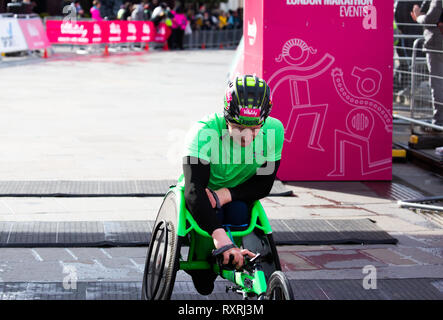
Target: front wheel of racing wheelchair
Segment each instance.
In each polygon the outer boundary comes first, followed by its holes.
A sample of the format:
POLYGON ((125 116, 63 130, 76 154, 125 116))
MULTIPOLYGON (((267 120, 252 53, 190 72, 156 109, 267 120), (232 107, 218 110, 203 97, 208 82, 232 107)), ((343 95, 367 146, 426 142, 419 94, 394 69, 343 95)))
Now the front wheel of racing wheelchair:
POLYGON ((203 270, 212 269, 216 273, 235 284, 229 288, 236 292, 242 294, 245 299, 252 297, 269 300, 293 300, 293 293, 291 287, 281 268, 277 250, 272 235, 272 230, 263 208, 258 200, 251 207, 251 221, 246 230, 232 231, 230 235, 237 246, 246 248, 254 253, 258 253, 259 258, 250 263, 246 260, 243 270, 239 271, 224 267, 216 263, 212 253, 214 247, 211 236, 199 227, 187 209, 185 203, 183 191, 176 187, 171 187, 164 198, 153 227, 146 260, 142 288, 142 300, 167 300, 171 298, 177 271, 203 270))

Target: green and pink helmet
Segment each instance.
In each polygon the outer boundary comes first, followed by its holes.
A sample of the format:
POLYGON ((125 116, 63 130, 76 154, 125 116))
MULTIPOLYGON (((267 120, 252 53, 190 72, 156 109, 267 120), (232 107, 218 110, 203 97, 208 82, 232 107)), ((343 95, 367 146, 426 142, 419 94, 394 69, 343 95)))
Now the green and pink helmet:
POLYGON ((244 126, 253 126, 262 125, 271 112, 272 107, 271 94, 270 89, 264 80, 259 78, 254 75, 247 75, 243 76, 237 76, 234 80, 229 82, 224 99, 224 117, 228 122, 238 124, 244 126))

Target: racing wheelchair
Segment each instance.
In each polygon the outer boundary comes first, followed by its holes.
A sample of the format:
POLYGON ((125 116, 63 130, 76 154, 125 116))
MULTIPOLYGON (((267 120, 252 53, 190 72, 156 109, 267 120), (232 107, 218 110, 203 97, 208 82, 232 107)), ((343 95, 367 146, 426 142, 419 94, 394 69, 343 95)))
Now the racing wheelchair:
POLYGON ((229 281, 234 285, 226 287, 226 292, 232 291, 241 294, 244 299, 256 298, 260 300, 293 300, 293 293, 288 280, 282 271, 277 251, 272 235, 272 230, 264 210, 259 201, 254 202, 250 211, 250 224, 240 229, 233 230, 225 227, 233 243, 240 247, 244 247, 257 255, 253 258, 245 257, 245 262, 241 270, 236 270, 232 264, 223 265, 221 255, 214 256, 213 252, 215 248, 211 236, 199 227, 185 205, 184 192, 175 186, 171 186, 164 198, 153 227, 145 267, 142 288, 142 300, 167 300, 171 298, 177 271, 182 270, 204 270, 211 269, 223 278, 229 281))

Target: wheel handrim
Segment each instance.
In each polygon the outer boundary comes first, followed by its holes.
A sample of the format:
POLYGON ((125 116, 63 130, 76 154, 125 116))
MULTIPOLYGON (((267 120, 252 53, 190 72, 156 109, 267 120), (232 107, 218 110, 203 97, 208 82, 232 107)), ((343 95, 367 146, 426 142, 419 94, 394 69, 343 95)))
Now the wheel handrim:
POLYGON ((147 278, 147 296, 153 299, 158 295, 158 293, 162 294, 164 290, 164 282, 163 271, 164 271, 167 259, 168 239, 168 224, 163 220, 156 225, 152 238, 153 240, 151 244, 153 248, 150 248, 149 254, 147 278), (163 281, 163 287, 160 287, 162 283, 163 281))

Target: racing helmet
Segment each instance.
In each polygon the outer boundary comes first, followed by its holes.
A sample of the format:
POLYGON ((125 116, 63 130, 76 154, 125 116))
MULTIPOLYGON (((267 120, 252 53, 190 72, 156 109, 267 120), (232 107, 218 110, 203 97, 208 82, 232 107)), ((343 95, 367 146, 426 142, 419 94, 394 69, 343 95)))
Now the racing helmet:
POLYGON ((235 123, 244 126, 253 126, 262 125, 271 112, 272 107, 271 94, 270 89, 266 82, 254 75, 235 76, 235 79, 229 82, 224 99, 224 116, 227 121, 231 123, 235 123))

